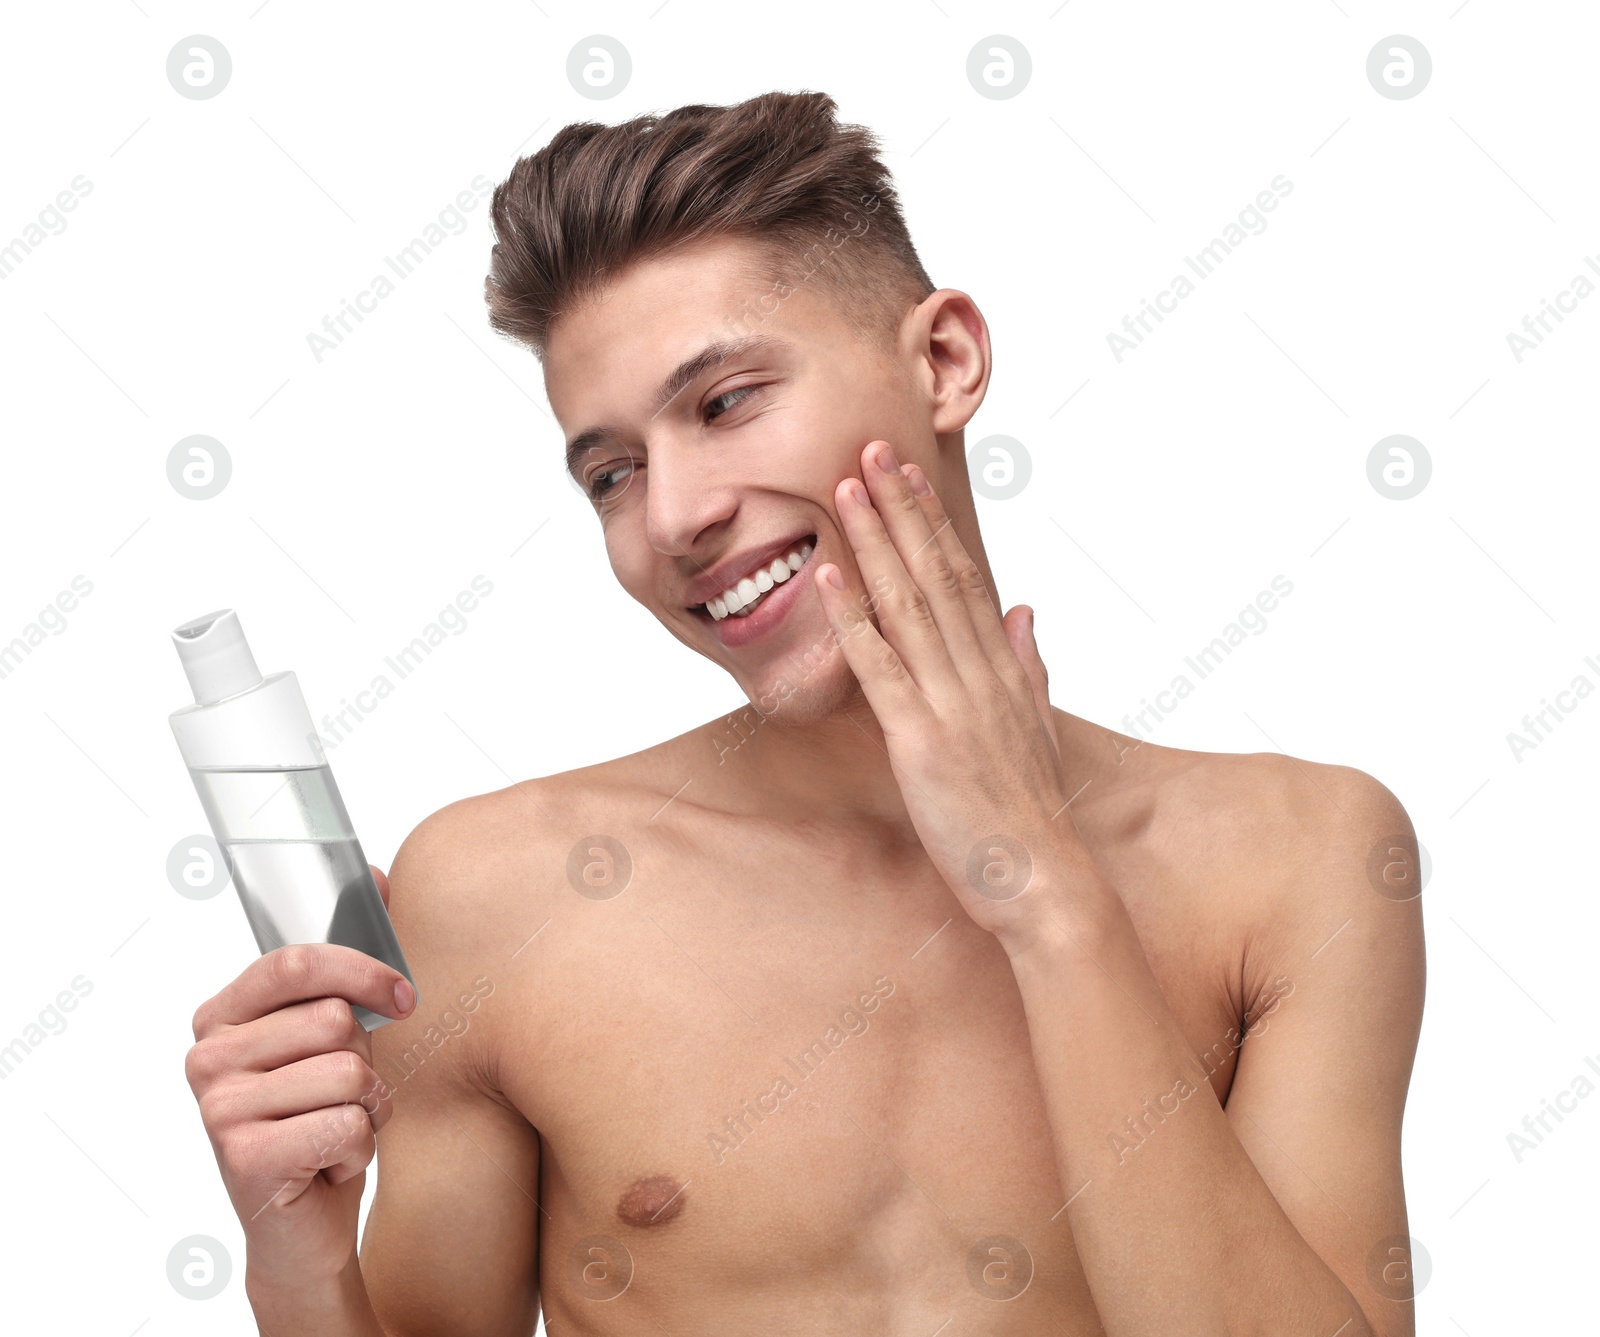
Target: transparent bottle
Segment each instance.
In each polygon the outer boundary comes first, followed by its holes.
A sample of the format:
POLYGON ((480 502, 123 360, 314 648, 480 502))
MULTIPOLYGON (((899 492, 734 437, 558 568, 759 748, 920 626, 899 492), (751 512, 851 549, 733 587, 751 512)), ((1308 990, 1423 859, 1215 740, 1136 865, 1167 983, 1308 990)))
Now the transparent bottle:
MULTIPOLYGON (((386 963, 416 985, 341 797, 296 678, 292 671, 261 675, 233 610, 224 608, 174 628, 172 636, 196 700, 168 718, 261 953, 294 943, 332 943, 355 948, 386 963)), ((368 1032, 392 1019, 351 1003, 355 1016, 368 1032)))

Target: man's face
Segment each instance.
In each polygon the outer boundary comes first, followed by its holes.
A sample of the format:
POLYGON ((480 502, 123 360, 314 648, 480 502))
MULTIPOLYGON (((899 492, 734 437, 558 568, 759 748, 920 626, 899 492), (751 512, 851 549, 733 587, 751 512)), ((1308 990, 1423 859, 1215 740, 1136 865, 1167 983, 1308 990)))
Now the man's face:
POLYGON ((823 294, 802 283, 792 288, 759 276, 761 252, 749 241, 724 238, 666 258, 642 261, 614 277, 599 298, 563 315, 551 332, 545 359, 546 389, 567 441, 581 447, 570 467, 597 509, 611 566, 623 588, 686 645, 725 667, 762 712, 789 723, 821 718, 853 699, 857 681, 836 646, 812 582, 820 562, 836 562, 863 612, 874 607, 838 520, 833 491, 845 476, 860 476, 860 454, 869 440, 888 439, 902 461, 929 464, 936 449, 928 408, 906 361, 867 348, 823 294), (746 616, 713 617, 707 601, 810 544, 812 551, 799 571, 773 583, 746 616), (698 368, 682 365, 719 343, 733 351, 698 368))

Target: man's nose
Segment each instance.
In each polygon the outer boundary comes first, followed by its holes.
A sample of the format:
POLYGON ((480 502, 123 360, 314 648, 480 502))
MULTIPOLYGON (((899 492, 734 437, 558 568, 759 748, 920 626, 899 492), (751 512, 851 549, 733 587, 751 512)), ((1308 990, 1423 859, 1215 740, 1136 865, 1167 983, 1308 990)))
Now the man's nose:
POLYGON ((667 442, 651 445, 646 473, 647 534, 654 549, 676 557, 692 553, 706 531, 730 517, 737 507, 736 492, 701 453, 690 447, 667 442))

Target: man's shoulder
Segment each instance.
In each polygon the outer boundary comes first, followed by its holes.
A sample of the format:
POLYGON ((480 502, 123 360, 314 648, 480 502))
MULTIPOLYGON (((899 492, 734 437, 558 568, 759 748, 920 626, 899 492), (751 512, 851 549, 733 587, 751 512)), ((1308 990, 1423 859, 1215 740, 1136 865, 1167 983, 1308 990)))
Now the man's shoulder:
POLYGON ((1261 855, 1277 850, 1288 853, 1347 835, 1357 829, 1405 821, 1404 810, 1395 795, 1375 776, 1348 764, 1315 761, 1278 752, 1232 753, 1193 752, 1168 749, 1175 753, 1156 782, 1161 799, 1175 819, 1196 825, 1245 853, 1261 855))
POLYGON ((451 802, 420 821, 398 849, 390 874, 392 909, 427 920, 432 930, 465 935, 498 918, 506 901, 522 902, 513 913, 523 913, 529 889, 547 890, 549 869, 561 869, 570 850, 589 836, 625 833, 612 828, 643 823, 672 789, 668 783, 683 755, 680 739, 673 739, 615 759, 529 779, 451 802))
POLYGON ((1300 937, 1339 926, 1335 912, 1353 912, 1377 895, 1397 904, 1414 898, 1417 878, 1415 833, 1405 809, 1394 793, 1372 774, 1347 764, 1315 761, 1278 752, 1216 753, 1164 749, 1171 754, 1151 769, 1150 828, 1154 839, 1200 873, 1211 895, 1223 899, 1246 930, 1300 937))

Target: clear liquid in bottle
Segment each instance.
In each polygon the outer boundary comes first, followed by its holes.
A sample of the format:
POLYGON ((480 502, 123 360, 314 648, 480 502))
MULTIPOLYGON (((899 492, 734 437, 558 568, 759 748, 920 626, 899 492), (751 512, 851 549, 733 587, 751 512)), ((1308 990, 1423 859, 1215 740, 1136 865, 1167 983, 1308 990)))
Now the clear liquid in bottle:
MULTIPOLYGON (((264 953, 290 943, 333 943, 354 948, 391 964, 405 959, 328 765, 307 768, 223 770, 191 769, 191 776, 220 847, 258 947, 264 953)), ((354 1012, 367 1030, 386 1020, 353 1003, 354 1012)))

